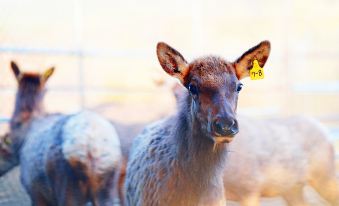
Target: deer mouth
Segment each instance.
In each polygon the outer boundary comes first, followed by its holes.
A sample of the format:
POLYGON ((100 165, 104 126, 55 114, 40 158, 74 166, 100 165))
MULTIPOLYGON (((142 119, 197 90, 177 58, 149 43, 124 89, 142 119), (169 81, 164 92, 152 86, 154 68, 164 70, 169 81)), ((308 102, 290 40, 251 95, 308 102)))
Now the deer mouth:
POLYGON ((233 141, 234 137, 238 132, 238 130, 235 130, 226 135, 223 135, 218 133, 214 133, 213 136, 213 141, 216 143, 231 143, 229 142, 233 141))
POLYGON ((213 139, 214 142, 218 144, 221 143, 230 143, 232 140, 233 142, 234 136, 214 136, 213 139))

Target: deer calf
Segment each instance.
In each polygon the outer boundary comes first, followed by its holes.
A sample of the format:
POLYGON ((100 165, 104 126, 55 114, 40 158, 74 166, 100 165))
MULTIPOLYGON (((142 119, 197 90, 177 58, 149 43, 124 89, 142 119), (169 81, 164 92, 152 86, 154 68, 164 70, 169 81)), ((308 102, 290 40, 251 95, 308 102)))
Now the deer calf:
MULTIPOLYGON (((265 120, 256 120, 244 116, 238 115, 238 119, 240 131, 234 141, 229 146, 229 154, 225 166, 224 179, 225 193, 227 200, 238 201, 243 206, 256 206, 260 204, 260 197, 273 197, 282 196, 288 205, 293 206, 302 206, 307 204, 304 198, 303 190, 306 185, 313 187, 325 201, 334 206, 339 206, 339 185, 336 176, 335 153, 333 146, 329 139, 329 135, 325 128, 318 122, 312 118, 300 116, 285 118, 280 118, 265 120)), ((177 83, 171 88, 176 99, 178 106, 181 97, 187 95, 187 90, 177 83)))
POLYGON ((235 63, 216 56, 206 56, 188 63, 179 52, 164 43, 157 43, 157 55, 160 63, 165 72, 174 77, 178 78, 188 91, 181 99, 177 114, 173 116, 150 125, 136 138, 132 147, 127 167, 126 181, 125 185, 127 206, 197 206, 201 205, 218 206, 225 206, 223 179, 224 167, 226 161, 227 145, 239 131, 236 111, 238 96, 242 86, 239 80, 248 76, 254 60, 258 60, 260 66, 264 66, 270 51, 270 45, 269 41, 264 41, 243 54, 235 63))

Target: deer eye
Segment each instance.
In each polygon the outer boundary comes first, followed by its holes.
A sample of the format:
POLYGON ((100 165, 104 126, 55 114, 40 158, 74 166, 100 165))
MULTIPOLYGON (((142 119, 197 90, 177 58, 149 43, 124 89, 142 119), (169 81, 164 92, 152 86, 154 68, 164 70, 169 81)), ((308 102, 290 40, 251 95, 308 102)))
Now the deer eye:
POLYGON ((189 84, 188 88, 189 92, 193 95, 198 95, 198 90, 197 86, 193 84, 189 84))
POLYGON ((238 93, 239 92, 240 92, 243 86, 243 84, 241 83, 239 84, 238 84, 236 89, 238 93))

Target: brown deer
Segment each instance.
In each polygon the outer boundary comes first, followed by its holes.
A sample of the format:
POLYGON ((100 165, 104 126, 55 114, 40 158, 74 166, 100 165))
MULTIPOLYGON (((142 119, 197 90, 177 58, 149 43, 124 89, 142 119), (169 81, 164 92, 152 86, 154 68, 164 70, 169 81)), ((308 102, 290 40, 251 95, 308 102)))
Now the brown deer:
POLYGON ((46 82, 53 73, 54 67, 41 74, 35 73, 21 72, 16 63, 12 62, 11 66, 18 83, 15 108, 10 125, 10 133, 7 139, 7 149, 9 156, 1 159, 7 159, 11 162, 2 161, 0 166, 2 175, 11 168, 20 163, 21 171, 21 180, 32 201, 32 205, 85 205, 90 202, 94 205, 113 205, 114 187, 117 178, 121 160, 120 142, 114 128, 111 123, 92 112, 85 111, 70 115, 54 114, 46 114, 43 108, 42 100, 44 95, 46 82))
MULTIPOLYGON (((255 120, 238 114, 239 126, 241 129, 236 138, 229 147, 229 153, 225 167, 224 183, 226 196, 227 200, 238 201, 243 206, 256 206, 260 204, 260 197, 273 197, 282 196, 288 205, 293 206, 306 206, 307 204, 304 199, 303 190, 306 184, 312 187, 329 203, 334 206, 339 206, 339 190, 335 167, 335 155, 333 146, 329 140, 327 131, 320 123, 309 117, 298 116, 286 118, 280 118, 264 120, 255 120)), ((177 83, 172 88, 173 93, 178 103, 181 98, 188 91, 177 83)))
POLYGON ((264 41, 243 54, 236 62, 230 62, 216 56, 203 57, 188 63, 179 52, 164 43, 157 43, 157 56, 162 67, 168 74, 179 79, 189 92, 183 96, 178 107, 178 112, 173 116, 147 126, 144 130, 134 141, 128 162, 125 187, 126 193, 126 203, 130 206, 197 206, 201 205, 218 206, 224 206, 225 202, 223 180, 224 166, 226 162, 227 145, 238 132, 238 123, 236 119, 236 111, 238 94, 242 87, 240 80, 248 76, 254 60, 258 60, 260 66, 264 66, 270 51, 270 45, 269 41, 264 41))

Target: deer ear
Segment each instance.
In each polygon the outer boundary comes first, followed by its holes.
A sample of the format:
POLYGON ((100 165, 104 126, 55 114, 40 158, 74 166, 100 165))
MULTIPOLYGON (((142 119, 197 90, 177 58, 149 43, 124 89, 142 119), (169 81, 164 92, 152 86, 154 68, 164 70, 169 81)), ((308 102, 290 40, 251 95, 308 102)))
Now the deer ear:
POLYGON ((19 81, 20 79, 21 73, 19 68, 17 64, 13 61, 11 61, 11 68, 14 74, 16 79, 19 81))
POLYGON ((177 78, 183 83, 185 78, 188 73, 189 69, 189 65, 188 64, 182 55, 177 51, 176 50, 165 43, 161 42, 160 41, 157 45, 157 54, 160 64, 164 70, 166 72, 170 75, 177 78))
POLYGON ((54 67, 50 67, 52 68, 47 69, 41 76, 42 81, 45 82, 49 79, 49 78, 54 72, 55 68, 54 67))
POLYGON ((238 79, 242 79, 249 76, 250 69, 253 67, 253 60, 257 60, 261 68, 262 67, 264 66, 267 60, 270 53, 270 42, 268 41, 262 41, 262 42, 248 50, 240 57, 234 62, 234 65, 238 79))

